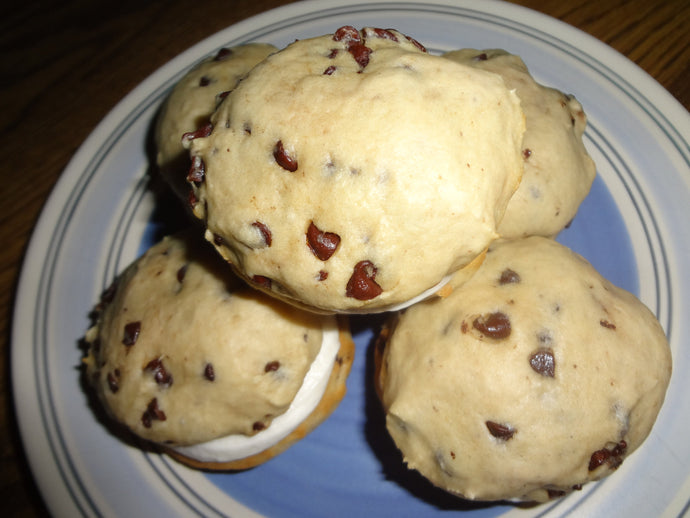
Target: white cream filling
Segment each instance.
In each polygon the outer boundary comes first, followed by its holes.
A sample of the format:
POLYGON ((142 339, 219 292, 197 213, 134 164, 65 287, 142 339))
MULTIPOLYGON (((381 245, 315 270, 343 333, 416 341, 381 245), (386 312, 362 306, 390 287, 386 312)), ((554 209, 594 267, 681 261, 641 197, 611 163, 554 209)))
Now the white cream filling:
POLYGON ((307 418, 319 403, 326 389, 340 345, 338 326, 335 318, 329 318, 323 325, 323 338, 320 350, 309 369, 300 388, 286 412, 275 418, 267 428, 252 436, 247 436, 239 434, 227 436, 194 445, 172 448, 184 456, 203 462, 228 462, 248 457, 261 452, 273 446, 289 435, 297 426, 307 418))

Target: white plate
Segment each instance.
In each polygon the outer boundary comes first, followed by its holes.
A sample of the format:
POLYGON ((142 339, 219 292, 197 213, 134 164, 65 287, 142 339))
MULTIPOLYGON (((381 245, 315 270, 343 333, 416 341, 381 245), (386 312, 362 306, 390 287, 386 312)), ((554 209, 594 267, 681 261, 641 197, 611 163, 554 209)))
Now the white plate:
POLYGON ((234 516, 435 516, 440 514, 558 516, 574 511, 592 516, 680 516, 690 510, 690 422, 689 373, 690 245, 687 217, 690 195, 690 118, 686 110, 639 68, 595 39, 546 16, 512 5, 490 2, 440 0, 396 3, 319 1, 293 4, 246 20, 205 40, 157 71, 113 109, 82 146, 63 174, 47 204, 33 236, 20 281, 12 339, 12 372, 18 419, 32 469, 49 508, 58 516, 96 515, 123 516, 229 515, 234 516), (78 380, 79 340, 88 325, 88 310, 111 279, 158 235, 157 221, 165 222, 146 186, 147 158, 145 144, 152 118, 166 92, 189 66, 222 46, 262 40, 282 47, 295 39, 329 33, 342 25, 395 27, 423 42, 433 53, 465 47, 502 47, 522 56, 539 81, 575 94, 586 108, 590 122, 585 141, 599 168, 592 192, 561 241, 587 256, 607 278, 637 294, 657 315, 670 337, 675 373, 662 411, 649 439, 612 477, 556 502, 524 511, 507 505, 472 504, 437 491, 403 467, 382 426, 380 411, 371 389, 371 320, 355 318, 358 352, 345 401, 324 425, 276 460, 245 473, 209 475, 184 468, 165 457, 141 451, 118 440, 95 418, 78 380))

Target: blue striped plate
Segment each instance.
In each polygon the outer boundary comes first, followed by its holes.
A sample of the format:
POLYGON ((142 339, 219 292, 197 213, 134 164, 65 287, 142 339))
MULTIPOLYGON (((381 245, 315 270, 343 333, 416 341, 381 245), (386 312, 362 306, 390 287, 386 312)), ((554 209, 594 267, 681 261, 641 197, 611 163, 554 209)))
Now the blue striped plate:
POLYGON ((204 40, 157 71, 119 103, 86 140, 67 167, 49 199, 32 238, 20 279, 12 337, 13 388, 20 428, 33 473, 49 507, 56 516, 270 516, 281 517, 360 516, 562 516, 574 512, 589 516, 680 516, 690 513, 690 400, 684 372, 690 371, 690 233, 686 222, 690 200, 690 114, 662 88, 628 60, 595 39, 563 23, 518 6, 492 1, 451 0, 403 2, 317 0, 292 4, 243 21, 204 40), (614 475, 554 503, 527 509, 504 505, 473 504, 442 493, 405 468, 387 436, 371 384, 372 318, 356 318, 353 323, 358 349, 346 399, 326 423, 279 458, 246 473, 209 474, 185 468, 166 457, 142 451, 120 441, 96 418, 78 381, 79 341, 88 324, 88 311, 106 284, 166 229, 166 213, 147 188, 148 159, 145 144, 155 111, 170 88, 192 64, 221 47, 256 40, 283 46, 296 39, 329 33, 345 25, 395 27, 424 43, 434 53, 465 47, 502 48, 521 55, 538 81, 576 95, 590 116, 585 142, 598 167, 598 176, 574 223, 558 239, 588 258, 606 278, 638 295, 656 313, 669 336, 674 357, 674 375, 664 407, 649 439, 614 475))

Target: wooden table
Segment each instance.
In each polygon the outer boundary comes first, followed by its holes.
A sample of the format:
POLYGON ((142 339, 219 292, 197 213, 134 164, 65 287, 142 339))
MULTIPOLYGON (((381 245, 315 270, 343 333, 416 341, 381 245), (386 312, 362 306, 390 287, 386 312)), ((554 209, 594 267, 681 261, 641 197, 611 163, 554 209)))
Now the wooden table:
MULTIPOLYGON (((0 471, 0 500, 11 516, 42 516, 47 514, 24 459, 12 408, 8 356, 13 299, 24 250, 43 205, 65 165, 93 128, 122 97, 161 65, 201 39, 247 17, 291 1, 287 0, 198 0, 192 3, 180 0, 128 1, 55 0, 38 2, 20 2, 4 8, 0 21, 1 91, 0 104, 2 173, 0 245, 0 441, 2 452, 0 471)), ((561 19, 601 39, 637 63, 675 96, 686 109, 690 109, 690 1, 680 0, 514 0, 521 4, 561 19)))

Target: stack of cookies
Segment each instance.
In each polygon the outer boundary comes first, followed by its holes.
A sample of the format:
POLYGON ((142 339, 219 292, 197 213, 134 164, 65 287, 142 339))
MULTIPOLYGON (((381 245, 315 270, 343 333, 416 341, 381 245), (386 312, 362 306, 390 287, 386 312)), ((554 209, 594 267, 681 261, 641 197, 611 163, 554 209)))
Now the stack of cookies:
POLYGON ((552 239, 572 220, 594 179, 595 167, 582 142, 587 117, 576 98, 535 82, 521 59, 504 51, 464 49, 439 56, 429 54, 421 43, 395 30, 344 26, 330 34, 294 42, 281 50, 260 43, 226 49, 191 70, 169 95, 156 125, 159 171, 190 214, 189 229, 160 241, 118 277, 96 308, 97 319, 87 334, 86 378, 113 420, 188 465, 209 469, 243 469, 269 460, 319 425, 341 401, 355 349, 348 331, 348 314, 388 313, 376 347, 376 384, 389 432, 409 466, 446 491, 468 499, 545 501, 613 472, 649 433, 663 401, 671 371, 669 347, 659 322, 637 298, 606 281, 585 260, 552 239))

